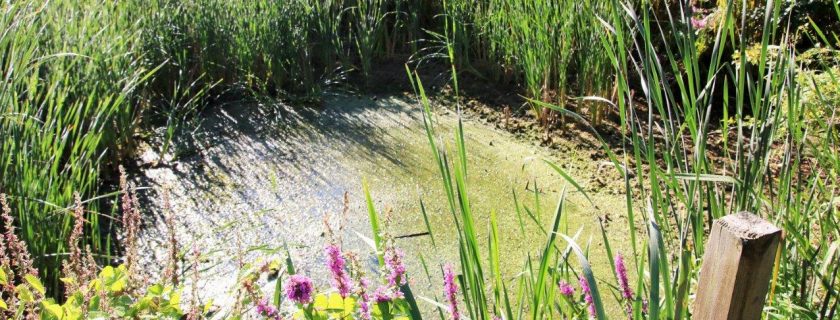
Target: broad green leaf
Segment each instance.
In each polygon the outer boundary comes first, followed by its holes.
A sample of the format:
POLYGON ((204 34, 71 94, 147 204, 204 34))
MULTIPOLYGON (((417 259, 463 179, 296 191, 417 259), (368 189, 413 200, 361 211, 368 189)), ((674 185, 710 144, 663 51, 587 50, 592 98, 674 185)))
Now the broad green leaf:
POLYGON ((44 309, 46 311, 57 319, 64 319, 65 315, 64 310, 61 305, 60 305, 49 300, 45 300, 41 302, 44 309))
POLYGON ((213 306, 213 300, 211 299, 207 301, 207 302, 203 307, 203 313, 206 314, 210 311, 213 306))
POLYGON ((400 289, 404 294, 405 298, 404 300, 407 305, 406 307, 407 311, 411 317, 409 318, 416 320, 421 320, 422 316, 420 313, 419 306, 418 306, 413 292, 408 282, 404 285, 400 285, 400 289))
POLYGON ((25 284, 20 284, 22 285, 18 285, 15 289, 18 299, 23 302, 26 303, 34 301, 34 299, 31 291, 27 285, 25 284))
POLYGON ((649 246, 649 267, 651 282, 651 288, 649 294, 649 313, 652 319, 656 319, 659 317, 660 307, 660 261, 662 245, 661 242, 661 234, 658 226, 652 219, 649 224, 650 239, 649 246))
POLYGON ((106 266, 100 271, 99 276, 101 278, 110 278, 114 277, 115 273, 115 268, 111 266, 106 266))
POLYGON ((24 277, 27 282, 35 291, 39 293, 43 296, 46 293, 44 285, 41 282, 36 276, 27 274, 24 277))

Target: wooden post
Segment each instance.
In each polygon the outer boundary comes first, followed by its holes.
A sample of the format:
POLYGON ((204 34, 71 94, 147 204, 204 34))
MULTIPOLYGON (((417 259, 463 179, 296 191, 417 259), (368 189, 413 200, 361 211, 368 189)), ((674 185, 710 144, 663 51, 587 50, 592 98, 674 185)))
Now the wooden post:
POLYGON ((775 258, 781 237, 781 230, 769 222, 751 213, 743 212, 719 218, 714 222, 710 236, 707 242, 700 272, 699 285, 694 308, 693 319, 760 319, 773 270, 775 258))

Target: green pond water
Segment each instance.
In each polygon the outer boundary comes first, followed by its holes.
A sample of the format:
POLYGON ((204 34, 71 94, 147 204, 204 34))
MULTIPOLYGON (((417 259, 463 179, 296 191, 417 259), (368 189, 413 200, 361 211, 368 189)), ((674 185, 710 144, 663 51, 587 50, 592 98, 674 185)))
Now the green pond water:
MULTIPOLYGON (((199 284, 202 299, 212 298, 221 307, 232 304, 231 291, 240 262, 284 258, 283 247, 286 243, 299 270, 315 278, 320 288, 328 288, 328 273, 323 266, 324 222, 326 216, 341 239, 345 250, 357 251, 374 270, 369 247, 360 235, 371 238, 361 181, 367 181, 379 214, 390 213, 386 231, 395 236, 423 233, 427 230, 420 209, 420 198, 425 203, 435 242, 428 235, 396 239, 405 253, 414 294, 427 297, 440 296, 440 264, 457 262, 457 236, 438 171, 424 131, 421 108, 409 96, 373 97, 340 96, 328 99, 322 107, 298 112, 283 104, 225 106, 207 116, 178 149, 180 156, 169 165, 143 168, 138 183, 152 187, 149 198, 154 200, 165 187, 170 193, 184 252, 197 245, 205 255, 199 284), (420 256, 427 262, 432 278, 431 283, 422 268, 420 256), (342 214, 345 191, 349 199, 347 215, 342 214)), ((579 244, 588 245, 597 278, 613 282, 596 217, 610 213, 613 221, 608 225, 612 250, 628 253, 624 195, 588 186, 593 179, 619 179, 614 170, 591 158, 587 150, 561 152, 541 147, 475 118, 463 117, 468 161, 469 195, 481 239, 487 239, 490 211, 495 210, 499 224, 502 271, 509 280, 519 273, 527 256, 537 257, 547 238, 523 210, 521 230, 512 195, 515 190, 522 204, 537 212, 534 218, 549 226, 562 189, 567 189, 563 231, 572 235, 580 231, 579 244), (587 190, 597 209, 541 159, 555 161, 587 190), (540 194, 540 211, 534 202, 535 190, 540 194)), ((143 239, 148 267, 157 268, 165 255, 165 238, 159 209, 150 215, 143 239)), ((443 143, 452 147, 457 116, 449 109, 437 108, 438 132, 443 143)), ((606 299, 611 314, 621 309, 610 299, 606 299)), ((140 158, 148 161, 155 156, 149 150, 140 158)), ((427 312, 433 307, 418 301, 427 312)), ((266 295, 274 285, 267 281, 266 295)))

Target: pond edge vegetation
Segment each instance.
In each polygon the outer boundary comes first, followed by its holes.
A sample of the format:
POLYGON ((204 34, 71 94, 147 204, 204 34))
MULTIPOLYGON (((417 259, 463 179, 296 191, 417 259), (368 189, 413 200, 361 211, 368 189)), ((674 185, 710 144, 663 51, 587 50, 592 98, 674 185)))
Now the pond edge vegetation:
MULTIPOLYGON (((768 318, 833 318, 840 302, 837 290, 840 233, 836 104, 832 103, 838 68, 831 59, 817 59, 813 68, 802 63, 788 2, 768 2, 756 7, 732 0, 718 5, 711 14, 681 3, 604 0, 583 2, 451 1, 424 7, 407 1, 311 2, 294 0, 287 7, 270 2, 204 1, 179 5, 165 1, 108 3, 85 1, 3 3, 4 81, 0 86, 3 145, 1 186, 11 208, 4 208, 4 242, 13 256, 3 260, 3 312, 18 318, 28 311, 46 318, 67 312, 88 317, 107 300, 127 310, 167 317, 203 316, 205 310, 194 305, 182 313, 176 285, 141 287, 131 279, 132 232, 136 232, 139 206, 127 190, 98 196, 101 173, 129 158, 139 128, 150 122, 165 123, 164 146, 169 146, 175 130, 198 117, 200 109, 232 91, 260 96, 312 96, 354 67, 367 82, 375 59, 405 51, 415 63, 439 57, 449 66, 454 95, 459 96, 458 75, 464 72, 483 74, 472 62, 495 61, 491 78, 511 77, 522 83, 530 112, 548 131, 555 122, 575 121, 590 129, 624 182, 632 260, 611 251, 608 231, 601 232, 613 274, 595 275, 587 262, 588 249, 561 222, 563 198, 558 204, 545 246, 538 257, 524 257, 526 269, 512 280, 498 273, 498 227, 491 218, 487 252, 481 252, 466 183, 468 150, 459 124, 452 151, 438 144, 433 112, 418 73, 406 67, 420 105, 424 108, 428 138, 459 234, 460 262, 444 269, 445 303, 432 298, 415 299, 406 286, 397 313, 416 319, 418 299, 438 307, 441 318, 546 318, 605 317, 605 300, 616 300, 631 318, 690 318, 691 302, 702 260, 704 242, 713 220, 742 210, 757 213, 784 229, 785 241, 778 255, 765 313, 768 318), (618 115, 619 145, 604 140, 595 127, 606 112, 618 115), (134 207, 119 222, 117 199, 134 207), (111 213, 99 212, 101 199, 112 200, 111 213), (578 282, 582 295, 565 295, 578 282), (120 233, 123 248, 116 247, 112 235, 120 233), (124 256, 122 267, 114 267, 116 254, 124 256), (590 108, 571 110, 568 101, 590 108), (84 272, 105 264, 98 274, 84 272), (55 17, 78 17, 66 22, 55 17)), ((834 51, 837 35, 810 21, 809 41, 834 51)), ((383 267, 387 267, 375 210, 368 198, 375 250, 383 267)), ((253 305, 263 316, 280 317, 280 311, 252 296, 253 305)), ((587 194, 559 165, 548 162, 573 188, 587 194)), ((323 310, 358 313, 362 308, 332 308, 330 295, 323 310)), ((295 311, 314 319, 302 295, 295 311)), ((333 256, 335 274, 346 268, 341 254, 333 256)), ((294 275, 290 262, 285 269, 269 266, 259 269, 294 275)), ((840 8, 833 2, 834 18, 840 17, 840 8)), ((306 287, 305 278, 293 282, 306 287)))

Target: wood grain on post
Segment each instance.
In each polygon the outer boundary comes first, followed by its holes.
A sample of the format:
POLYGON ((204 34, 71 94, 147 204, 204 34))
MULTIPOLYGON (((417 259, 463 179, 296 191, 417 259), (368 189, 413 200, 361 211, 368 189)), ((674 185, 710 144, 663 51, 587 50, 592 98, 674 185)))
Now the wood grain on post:
POLYGON ((769 222, 751 213, 743 212, 719 218, 714 222, 710 236, 707 242, 700 272, 699 285, 694 308, 693 319, 760 319, 774 265, 775 257, 781 236, 781 230, 769 222))

